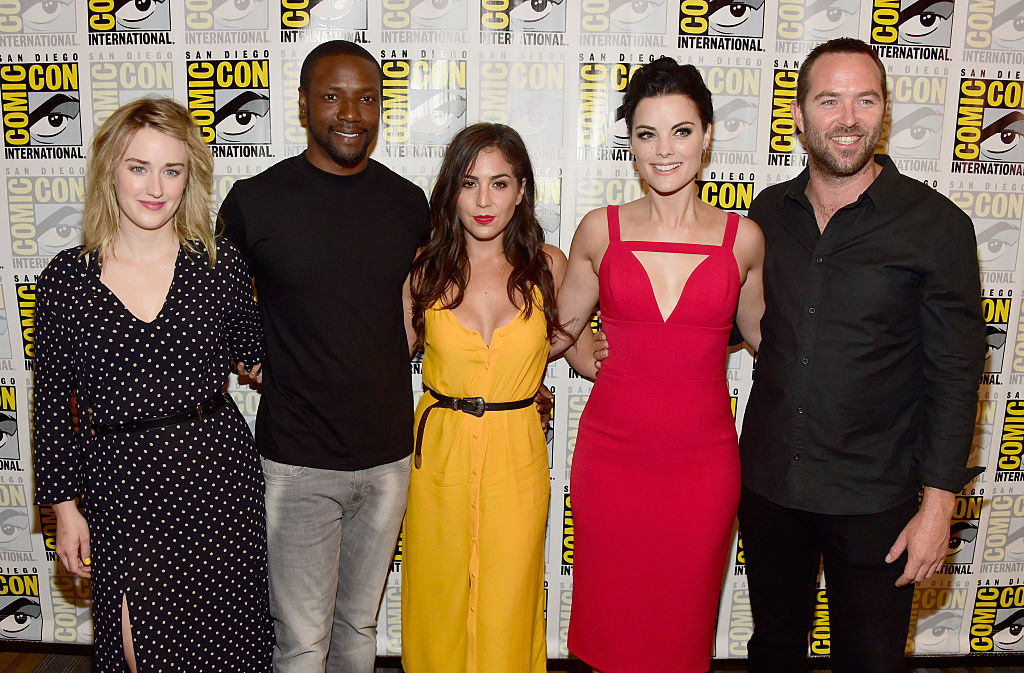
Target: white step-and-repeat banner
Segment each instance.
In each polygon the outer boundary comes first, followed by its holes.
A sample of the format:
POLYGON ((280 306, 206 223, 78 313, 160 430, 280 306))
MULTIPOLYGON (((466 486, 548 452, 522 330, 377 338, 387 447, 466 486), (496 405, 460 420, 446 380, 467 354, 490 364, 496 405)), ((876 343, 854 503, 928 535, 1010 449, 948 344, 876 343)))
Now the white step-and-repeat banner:
MULTIPOLYGON (((567 250, 576 224, 591 208, 635 199, 642 194, 617 108, 632 71, 662 54, 699 67, 715 98, 714 143, 698 187, 701 198, 724 209, 745 212, 757 190, 797 175, 806 160, 789 112, 801 59, 818 43, 837 36, 858 36, 875 46, 888 69, 893 104, 886 148, 901 170, 945 193, 973 218, 977 232, 989 345, 970 463, 988 468, 958 496, 947 563, 938 575, 918 587, 908 651, 915 654, 994 653, 1024 649, 1024 409, 1024 325, 1022 321, 1019 240, 1024 204, 1024 2, 1017 0, 428 0, 0 0, 0 91, 4 154, 0 209, 8 226, 0 234, 0 638, 87 644, 91 638, 89 586, 55 564, 53 512, 32 505, 31 409, 36 277, 56 251, 80 242, 86 151, 94 130, 118 105, 152 93, 186 101, 216 156, 216 200, 223 199, 233 182, 303 150, 306 137, 297 112, 296 93, 302 59, 316 43, 337 38, 357 41, 379 58, 385 75, 382 121, 374 156, 429 192, 447 140, 468 123, 483 120, 512 124, 527 140, 538 176, 538 212, 549 241, 567 250)), ((557 399, 549 440, 552 498, 546 547, 548 656, 564 658, 573 576, 573 521, 568 477, 580 415, 592 387, 561 362, 550 365, 547 379, 557 399)), ((743 657, 751 628, 741 543, 737 543, 726 570, 714 653, 719 658, 743 657)), ((400 653, 401 548, 399 544, 380 613, 379 653, 400 653)), ((739 422, 750 386, 752 359, 742 351, 729 359, 728 375, 739 422)), ((829 652, 829 612, 821 589, 809 649, 817 655, 829 652)), ((260 394, 234 385, 231 394, 252 421, 260 394)), ((412 385, 419 387, 419 364, 412 363, 412 385)), ((702 502, 693 501, 693 517, 701 517, 702 502)))

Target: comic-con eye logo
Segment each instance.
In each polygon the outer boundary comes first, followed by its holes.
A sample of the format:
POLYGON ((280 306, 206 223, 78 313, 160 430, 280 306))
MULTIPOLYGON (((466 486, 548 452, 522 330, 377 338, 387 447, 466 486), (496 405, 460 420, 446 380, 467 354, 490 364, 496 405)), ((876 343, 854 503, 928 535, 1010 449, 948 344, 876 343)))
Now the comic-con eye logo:
MULTIPOLYGON (((0 385, 0 458, 13 459, 21 458, 18 443, 18 431, 15 387, 11 385, 0 385)), ((5 498, 0 496, 0 507, 4 504, 5 498)), ((0 529, 0 543, 5 536, 0 529)), ((0 491, 5 487, 1 484, 0 491)))
POLYGON ((944 47, 950 47, 953 21, 954 2, 950 0, 874 0, 872 9, 871 40, 872 44, 944 47))
POLYGON ((755 98, 737 96, 732 98, 728 95, 715 98, 712 150, 716 152, 734 151, 741 152, 752 152, 756 151, 758 107, 755 98))
POLYGON ((0 550, 15 551, 32 551, 31 538, 29 529, 28 508, 24 484, 0 484, 0 550))
POLYGON ((579 145, 577 159, 626 160, 632 155, 629 149, 629 134, 621 104, 626 87, 634 72, 640 68, 642 64, 584 62, 579 65, 579 89, 580 101, 578 124, 579 145))
POLYGON ((982 302, 983 313, 987 324, 985 374, 1000 373, 1002 370, 1011 304, 1011 298, 1003 298, 983 297, 982 302))
POLYGON ((466 28, 468 0, 421 0, 413 1, 409 8, 409 13, 412 25, 424 28, 466 28))
POLYGON ((280 27, 284 30, 309 29, 320 30, 344 28, 365 29, 367 21, 367 0, 281 0, 280 27))
POLYGON ((984 80, 980 79, 961 79, 952 171, 956 173, 974 173, 1008 175, 1024 175, 1024 83, 1015 79, 984 80))
POLYGON ((187 27, 194 30, 266 30, 269 25, 269 8, 271 0, 185 0, 185 22, 187 27))
POLYGON ((1007 51, 1024 51, 1024 4, 1017 0, 974 0, 968 4, 967 29, 965 36, 965 46, 969 49, 989 49, 1007 51))
POLYGON ((445 145, 460 130, 466 126, 467 99, 466 88, 466 61, 438 59, 413 62, 410 98, 410 126, 413 144, 424 144, 445 145))
POLYGON ((129 59, 122 61, 110 61, 94 62, 90 64, 92 107, 93 121, 97 129, 112 114, 123 105, 143 96, 162 96, 173 97, 173 68, 170 60, 135 60, 129 59))
MULTIPOLYGON (((998 572, 1019 571, 1019 565, 1024 559, 1024 495, 1008 495, 1001 493, 991 497, 989 504, 989 513, 982 557, 982 572, 998 572)), ((1000 458, 1000 463, 1008 463, 1012 466, 1014 460, 1019 460, 1019 452, 1006 451, 1000 458)), ((1015 430, 1011 430, 1009 435, 1018 446, 1021 438, 1019 423, 1015 430)), ((995 481, 1001 481, 1000 476, 1004 474, 999 472, 995 481)), ((1015 477, 1020 475, 1010 474, 1015 477)))
POLYGON ((469 0, 383 0, 382 26, 386 31, 411 28, 430 29, 467 29, 469 0))
POLYGON ((564 31, 566 6, 564 0, 481 0, 480 22, 482 29, 496 31, 564 31))
POLYGON ((528 145, 562 146, 562 115, 565 65, 561 63, 511 62, 494 61, 481 64, 479 71, 480 111, 480 120, 509 124, 519 131, 528 145))
POLYGON ((959 635, 963 620, 962 611, 948 610, 942 610, 918 619, 915 635, 914 646, 914 652, 941 654, 945 653, 956 654, 959 650, 959 635))
POLYGON ((465 127, 467 108, 466 75, 466 61, 442 59, 398 60, 386 59, 381 63, 384 76, 382 114, 384 140, 388 143, 410 143, 432 146, 440 151, 458 131, 465 127))
POLYGON ((78 63, 42 63, 29 65, 6 65, 0 68, 0 90, 2 94, 2 105, 5 143, 7 147, 70 146, 80 146, 82 141, 78 63))
POLYGON ((888 152, 891 156, 914 159, 940 159, 940 154, 947 78, 909 75, 888 76, 891 106, 891 120, 888 135, 888 152))
POLYGON ((780 0, 778 10, 777 37, 783 40, 821 42, 837 37, 856 34, 860 12, 860 3, 856 0, 826 0, 822 1, 806 0, 780 0))
POLYGON ((42 636, 42 620, 39 600, 38 579, 37 574, 20 574, 6 575, 0 574, 0 639, 34 640, 39 641, 42 636))
POLYGON ((8 177, 7 182, 9 226, 13 256, 19 261, 14 263, 15 268, 41 268, 56 252, 80 242, 84 195, 84 178, 80 176, 38 176, 34 177, 8 177), (27 262, 26 257, 43 257, 37 265, 27 262))
POLYGON ((512 0, 509 13, 512 30, 541 31, 548 31, 561 32, 565 30, 566 18, 566 0, 512 0))
POLYGON ((711 148, 712 152, 755 152, 757 141, 760 71, 753 68, 738 68, 714 66, 700 69, 714 100, 714 122, 711 148))
POLYGON ((1024 217, 1024 194, 1016 193, 985 192, 954 190, 949 193, 949 198, 971 217, 975 227, 978 246, 978 257, 981 268, 986 272, 1012 271, 1016 268, 1021 222, 1024 217))
POLYGON ((680 2, 679 17, 679 36, 696 35, 746 37, 762 37, 764 24, 764 0, 686 0, 680 2))
POLYGON ((1024 586, 990 587, 978 587, 973 611, 970 630, 971 635, 970 644, 972 652, 1005 652, 1024 651, 1024 586))
POLYGON ((667 13, 670 5, 666 0, 606 0, 595 2, 583 2, 581 10, 581 29, 585 32, 661 33, 663 32, 668 21, 667 13))
POLYGON ((74 0, 21 0, 21 2, 5 2, 0 10, 0 33, 73 33, 77 29, 74 0))
POLYGON ((269 145, 271 139, 269 59, 249 60, 193 61, 187 67, 188 105, 193 118, 196 122, 205 141, 211 145, 215 156, 269 156, 263 147, 263 154, 241 151, 238 146, 269 145))
POLYGON ((979 496, 962 496, 958 495, 955 500, 954 512, 952 518, 949 541, 945 559, 945 564, 969 564, 973 562, 975 549, 983 503, 983 498, 979 496))
POLYGON ((536 176, 536 185, 535 215, 545 234, 545 242, 558 247, 561 218, 561 199, 562 183, 561 178, 552 176, 536 176))
POLYGON ((88 0, 88 20, 90 33, 114 31, 167 31, 171 30, 170 13, 170 0, 88 0))
POLYGON ((916 630, 914 632, 914 653, 955 653, 959 651, 959 635, 964 617, 963 613, 967 598, 967 589, 944 587, 920 587, 916 589, 914 602, 919 611, 916 630))
MULTIPOLYGON (((28 533, 29 520, 26 508, 13 508, 0 506, 0 549, 7 550, 31 551, 30 537, 28 533)), ((21 486, 19 485, 0 485, 0 489, 7 487, 21 486)))

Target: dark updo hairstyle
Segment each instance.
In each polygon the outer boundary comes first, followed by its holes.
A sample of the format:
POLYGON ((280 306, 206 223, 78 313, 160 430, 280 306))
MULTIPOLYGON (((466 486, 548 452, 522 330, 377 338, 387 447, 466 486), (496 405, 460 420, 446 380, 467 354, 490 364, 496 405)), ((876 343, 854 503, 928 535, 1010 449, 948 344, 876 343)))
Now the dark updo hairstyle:
POLYGON ((664 56, 642 67, 635 72, 628 83, 619 114, 625 118, 628 130, 632 133, 634 112, 641 99, 659 96, 679 94, 690 98, 697 107, 702 124, 705 129, 713 122, 713 110, 711 94, 697 69, 690 64, 680 65, 673 58, 664 56))

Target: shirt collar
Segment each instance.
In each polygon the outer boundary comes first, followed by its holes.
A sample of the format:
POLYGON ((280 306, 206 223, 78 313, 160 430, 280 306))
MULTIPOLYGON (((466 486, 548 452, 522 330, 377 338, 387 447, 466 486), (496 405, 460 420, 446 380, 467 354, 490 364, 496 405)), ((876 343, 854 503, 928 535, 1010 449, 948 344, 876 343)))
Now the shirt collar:
MULTIPOLYGON (((885 202, 895 197, 898 188, 900 173, 890 157, 885 154, 875 154, 874 161, 883 168, 876 179, 854 203, 858 201, 866 195, 877 209, 881 208, 885 202)), ((786 196, 802 204, 813 212, 805 192, 809 179, 809 168, 805 168, 790 184, 786 191, 786 196)))

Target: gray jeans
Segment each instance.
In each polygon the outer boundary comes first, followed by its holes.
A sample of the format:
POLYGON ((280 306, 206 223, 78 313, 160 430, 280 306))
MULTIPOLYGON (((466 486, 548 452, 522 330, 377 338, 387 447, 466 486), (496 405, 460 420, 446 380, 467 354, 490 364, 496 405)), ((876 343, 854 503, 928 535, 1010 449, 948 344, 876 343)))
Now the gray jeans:
POLYGON ((376 651, 377 612, 406 505, 410 473, 410 457, 396 462, 358 471, 337 471, 282 464, 264 458, 270 587, 270 608, 276 635, 273 663, 275 673, 373 673, 376 651))

